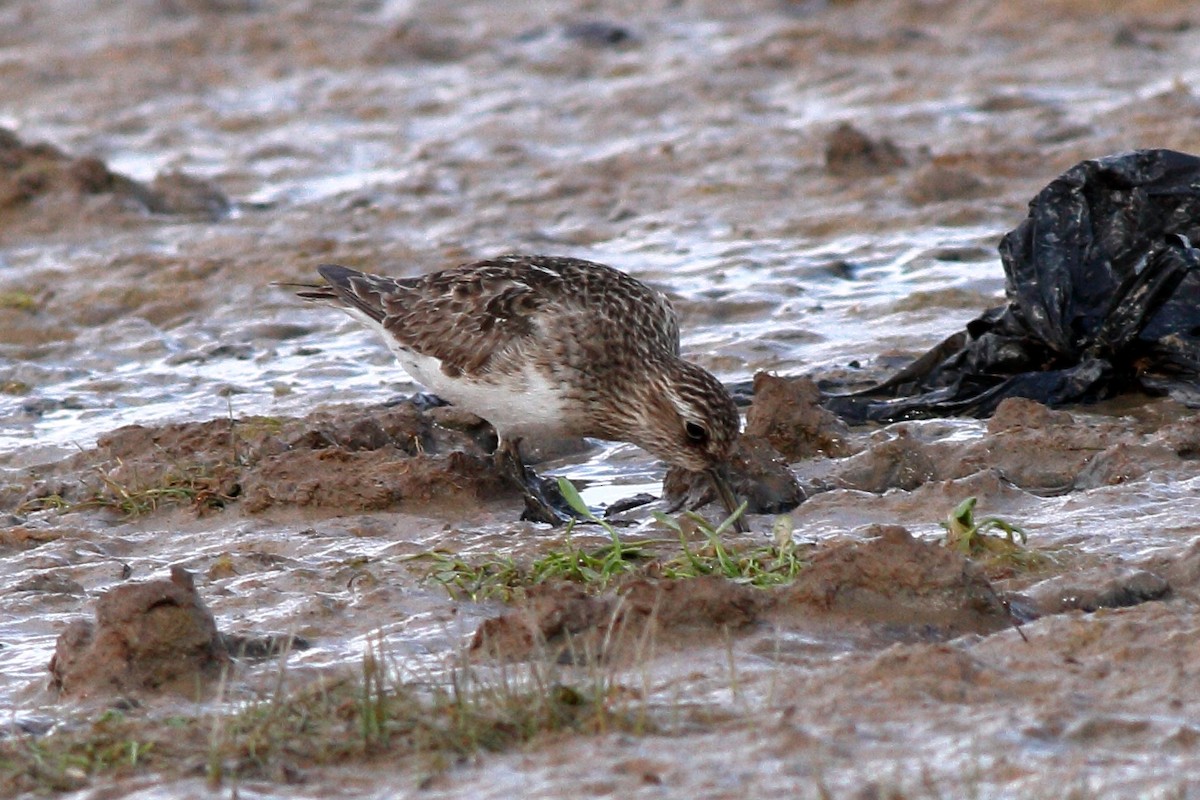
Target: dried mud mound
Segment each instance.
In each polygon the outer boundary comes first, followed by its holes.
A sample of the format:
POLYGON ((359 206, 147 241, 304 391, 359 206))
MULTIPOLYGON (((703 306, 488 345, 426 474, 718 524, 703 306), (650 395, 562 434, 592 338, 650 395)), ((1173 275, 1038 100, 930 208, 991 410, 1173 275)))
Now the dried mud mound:
POLYGON ((212 616, 196 591, 191 573, 175 566, 169 579, 122 585, 107 592, 96 603, 96 621, 80 620, 71 623, 58 638, 55 653, 49 665, 53 686, 65 696, 86 696, 98 693, 120 693, 150 691, 168 691, 194 695, 204 684, 217 678, 229 658, 212 616))
POLYGON ((345 409, 317 412, 303 419, 251 418, 156 426, 125 426, 101 438, 95 448, 40 471, 30 485, 9 487, 0 503, 11 508, 59 505, 111 508, 131 515, 169 504, 189 505, 201 512, 222 508, 236 501, 251 514, 282 505, 360 511, 392 509, 400 506, 484 501, 510 491, 483 454, 476 437, 487 438, 482 423, 441 408, 424 412, 406 403, 393 408, 345 409), (436 419, 458 426, 458 430, 437 424, 436 419))

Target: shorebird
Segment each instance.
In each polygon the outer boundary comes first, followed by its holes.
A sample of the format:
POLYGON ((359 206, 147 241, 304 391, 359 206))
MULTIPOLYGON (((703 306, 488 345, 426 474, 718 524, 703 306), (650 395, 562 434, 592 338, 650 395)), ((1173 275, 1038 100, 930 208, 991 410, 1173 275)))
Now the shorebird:
MULTIPOLYGON (((325 285, 303 285, 299 297, 333 305, 380 333, 403 368, 428 390, 492 423, 499 438, 494 463, 525 494, 526 518, 557 523, 570 519, 571 511, 553 487, 524 465, 519 450, 522 438, 533 435, 587 437, 633 443, 670 464, 707 475, 726 510, 731 514, 738 508, 726 467, 739 432, 740 418, 730 394, 712 374, 680 357, 678 320, 666 296, 613 267, 576 258, 510 254, 416 277, 395 278, 365 273, 337 265, 318 266, 325 285)), ((748 530, 739 517, 737 530, 748 530)))

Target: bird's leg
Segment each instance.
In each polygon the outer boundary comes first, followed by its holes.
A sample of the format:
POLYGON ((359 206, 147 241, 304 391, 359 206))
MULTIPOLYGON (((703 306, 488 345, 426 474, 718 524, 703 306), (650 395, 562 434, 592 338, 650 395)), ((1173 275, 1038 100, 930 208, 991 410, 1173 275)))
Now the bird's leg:
POLYGON ((526 508, 522 516, 523 520, 560 525, 583 518, 565 501, 554 480, 541 477, 523 463, 519 453, 520 439, 506 439, 502 438, 494 454, 495 464, 498 471, 516 485, 522 492, 526 508))

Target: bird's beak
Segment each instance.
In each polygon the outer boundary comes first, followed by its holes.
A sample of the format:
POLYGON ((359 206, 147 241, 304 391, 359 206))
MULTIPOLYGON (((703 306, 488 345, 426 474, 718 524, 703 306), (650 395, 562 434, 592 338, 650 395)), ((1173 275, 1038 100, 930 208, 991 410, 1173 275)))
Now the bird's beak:
MULTIPOLYGON (((720 465, 711 468, 706 472, 721 502, 728 514, 732 515, 739 510, 739 502, 732 489, 726 466, 720 465)), ((733 524, 736 531, 740 533, 749 533, 749 528, 744 519, 744 514, 738 514, 733 524)))

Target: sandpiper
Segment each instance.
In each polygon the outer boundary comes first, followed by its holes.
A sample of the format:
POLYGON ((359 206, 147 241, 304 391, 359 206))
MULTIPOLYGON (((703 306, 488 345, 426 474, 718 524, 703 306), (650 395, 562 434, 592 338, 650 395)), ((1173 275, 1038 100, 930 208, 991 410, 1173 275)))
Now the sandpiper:
MULTIPOLYGON (((298 296, 336 306, 380 333, 404 369, 428 390, 492 423, 498 435, 495 464, 524 491, 528 518, 559 523, 569 517, 569 507, 522 462, 518 446, 526 435, 578 436, 632 442, 672 465, 707 474, 728 513, 738 506, 725 469, 739 432, 739 415, 730 394, 712 374, 680 357, 678 320, 666 296, 613 267, 576 258, 510 254, 418 277, 394 278, 364 273, 335 264, 317 267, 326 284, 305 286, 298 296)), ((747 530, 741 518, 736 528, 747 530)))

